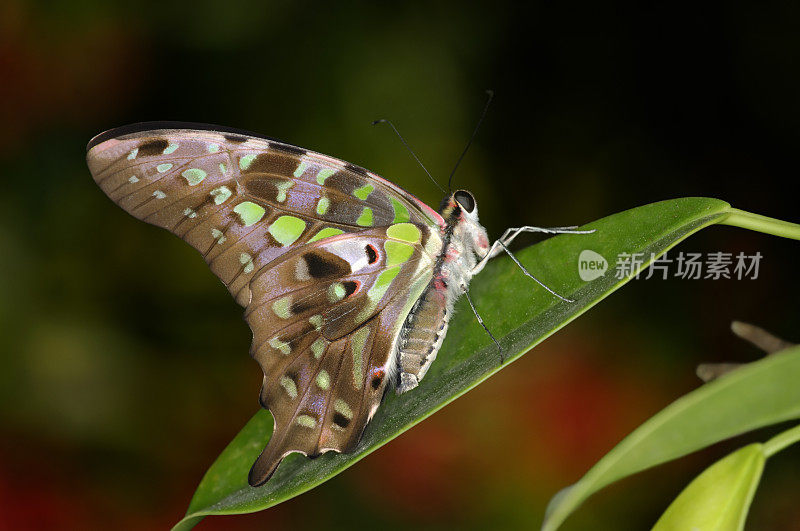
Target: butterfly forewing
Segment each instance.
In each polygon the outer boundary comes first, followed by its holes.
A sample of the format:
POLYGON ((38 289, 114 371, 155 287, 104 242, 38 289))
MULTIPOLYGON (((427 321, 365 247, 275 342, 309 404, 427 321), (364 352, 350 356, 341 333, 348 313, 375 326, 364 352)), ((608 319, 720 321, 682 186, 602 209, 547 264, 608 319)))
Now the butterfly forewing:
POLYGON ((422 225, 435 225, 442 222, 437 214, 401 189, 360 168, 336 159, 270 140, 221 132, 178 129, 157 129, 130 133, 91 145, 87 158, 93 177, 110 198, 137 218, 170 230, 201 252, 213 271, 226 285, 238 302, 244 306, 250 299, 249 280, 256 271, 282 254, 290 247, 338 234, 407 221, 422 225))
POLYGON ((274 414, 275 426, 273 436, 251 471, 249 480, 254 486, 266 482, 286 454, 297 451, 313 456, 329 450, 348 451, 354 447, 380 402, 395 367, 392 362, 400 331, 409 311, 431 281, 434 262, 442 247, 442 218, 410 194, 367 171, 347 163, 272 140, 212 130, 178 129, 142 129, 115 136, 113 131, 90 143, 87 159, 94 178, 109 197, 135 217, 170 230, 198 249, 239 303, 246 307, 245 317, 254 334, 251 353, 265 372, 260 402, 274 414))

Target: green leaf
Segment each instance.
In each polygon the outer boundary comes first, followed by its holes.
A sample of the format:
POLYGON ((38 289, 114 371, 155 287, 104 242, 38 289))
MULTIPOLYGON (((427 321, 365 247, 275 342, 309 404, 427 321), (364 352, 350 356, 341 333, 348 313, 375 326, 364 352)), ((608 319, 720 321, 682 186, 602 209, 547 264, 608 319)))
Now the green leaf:
POLYGON ((763 444, 752 444, 729 455, 715 463, 689 484, 673 502, 654 526, 653 531, 663 531, 693 529, 700 531, 723 531, 743 529, 749 508, 762 473, 766 459, 790 445, 800 441, 800 426, 796 426, 779 434, 763 444))
POLYGON ((756 443, 745 447, 716 462, 691 482, 672 503, 654 526, 653 531, 680 531, 690 529, 700 531, 731 531, 743 529, 747 514, 762 473, 766 459, 762 444, 756 443))
POLYGON ((575 484, 562 491, 551 500, 542 530, 553 531, 588 497, 610 483, 656 465, 669 461, 733 436, 762 427, 789 420, 800 418, 800 386, 796 385, 800 377, 800 347, 793 347, 783 352, 749 364, 717 379, 680 398, 652 417, 629 435, 605 456, 575 484))
MULTIPOLYGON (((720 200, 704 198, 683 198, 643 206, 596 221, 583 228, 598 230, 591 235, 564 235, 548 239, 517 254, 518 258, 538 278, 562 294, 575 299, 573 303, 559 301, 522 274, 516 265, 506 257, 493 260, 473 282, 470 293, 488 325, 500 340, 507 358, 506 363, 500 367, 498 351, 462 300, 450 327, 450 331, 436 361, 418 388, 401 396, 389 395, 368 427, 357 450, 350 454, 328 453, 312 461, 296 454, 286 459, 269 482, 257 489, 248 486, 246 478, 248 469, 268 439, 271 416, 261 410, 213 464, 199 485, 185 517, 175 529, 189 529, 205 515, 243 513, 266 509, 310 489, 342 471, 483 381, 578 316, 629 280, 615 278, 616 257, 621 253, 644 253, 644 265, 685 238, 708 225, 723 221, 733 213, 728 204, 720 200), (587 249, 598 253, 608 261, 609 268, 605 275, 586 283, 578 275, 578 256, 587 249)), ((800 238, 800 227, 794 226, 794 236, 800 238)))

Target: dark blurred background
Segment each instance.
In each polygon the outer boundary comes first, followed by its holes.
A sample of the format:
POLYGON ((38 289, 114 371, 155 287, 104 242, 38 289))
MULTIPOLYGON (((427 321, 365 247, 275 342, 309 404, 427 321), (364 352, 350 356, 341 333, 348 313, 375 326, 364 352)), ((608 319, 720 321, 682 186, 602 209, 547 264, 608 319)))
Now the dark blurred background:
MULTIPOLYGON (((800 139, 800 6, 795 2, 643 5, 609 2, 431 2, 396 5, 240 0, 170 4, 146 0, 115 5, 97 0, 38 2, 5 0, 0 11, 0 529, 163 529, 178 521, 205 469, 256 410, 261 371, 248 355, 250 334, 237 306, 194 250, 172 235, 129 217, 98 190, 84 164, 85 143, 95 134, 115 126, 143 120, 191 120, 245 128, 366 166, 437 206, 440 195, 389 129, 369 126, 371 119, 392 118, 435 176, 445 180, 478 117, 488 87, 497 97, 455 181, 477 195, 484 224, 495 237, 507 226, 578 224, 660 199, 697 195, 719 197, 744 210, 797 222, 797 146, 800 139)), ((698 386, 693 370, 699 361, 753 360, 757 350, 734 339, 727 328, 732 318, 754 322, 797 342, 798 243, 730 227, 710 227, 679 246, 679 251, 763 254, 758 280, 636 280, 515 364, 347 471, 305 495, 257 515, 205 519, 198 529, 320 529, 379 522, 382 528, 528 528, 539 526, 548 498, 575 480, 629 431, 677 397, 698 386)), ((626 480, 595 497, 570 520, 564 529, 644 529, 651 525, 683 486, 713 460, 751 440, 763 440, 776 430, 763 430, 626 480)), ((748 522, 751 529, 798 529, 798 450, 790 448, 769 461, 748 522)))

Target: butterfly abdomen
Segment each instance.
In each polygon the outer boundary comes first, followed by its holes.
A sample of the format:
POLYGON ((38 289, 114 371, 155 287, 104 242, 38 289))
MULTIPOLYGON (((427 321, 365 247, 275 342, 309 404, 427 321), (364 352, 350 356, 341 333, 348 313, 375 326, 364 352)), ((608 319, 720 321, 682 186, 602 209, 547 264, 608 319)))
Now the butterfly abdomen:
POLYGON ((435 359, 447 331, 452 305, 448 304, 446 292, 437 288, 436 281, 433 281, 416 303, 407 317, 399 338, 397 359, 398 373, 397 393, 401 394, 416 387, 425 375, 429 367, 435 359))

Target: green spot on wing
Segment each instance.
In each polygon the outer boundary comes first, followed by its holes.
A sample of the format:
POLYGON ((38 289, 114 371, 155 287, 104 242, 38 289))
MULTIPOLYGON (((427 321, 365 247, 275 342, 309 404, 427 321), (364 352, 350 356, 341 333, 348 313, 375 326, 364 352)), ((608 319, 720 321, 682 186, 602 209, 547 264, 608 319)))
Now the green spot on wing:
POLYGON ((310 239, 308 243, 309 243, 329 237, 338 235, 343 234, 344 231, 340 229, 330 227, 326 227, 321 230, 317 233, 310 239))
POLYGON ((412 245, 392 240, 388 240, 383 244, 386 251, 386 266, 391 267, 405 262, 412 256, 414 249, 412 245))
POLYGON ((394 211, 395 215, 393 222, 396 223, 400 223, 409 221, 410 217, 407 208, 398 200, 394 197, 390 197, 394 211))
POLYGON ((207 174, 204 170, 197 168, 192 168, 186 170, 181 173, 181 176, 185 178, 190 186, 194 186, 200 183, 206 178, 207 174))
POLYGON ((346 293, 343 283, 333 283, 328 289, 328 298, 331 303, 339 301, 343 299, 346 293))
POLYGON ((276 337, 274 337, 268 341, 269 345, 273 348, 280 351, 283 355, 288 355, 292 352, 289 344, 281 340, 276 337))
POLYGON ((280 217, 271 224, 268 231, 281 245, 286 246, 290 245, 299 239, 306 227, 306 223, 302 219, 289 215, 285 215, 280 217))
POLYGON ((240 168, 241 170, 245 170, 249 168, 256 156, 255 154, 249 154, 240 158, 239 163, 240 168))
POLYGON ((318 171, 316 179, 319 185, 323 185, 328 177, 336 173, 336 170, 328 168, 323 168, 318 171))
MULTIPOLYGON (((239 261, 243 268, 244 273, 248 274, 254 270, 254 265, 251 254, 245 253, 241 253, 239 257, 239 261)), ((222 237, 217 243, 221 243, 222 237)))
POLYGON ((163 173, 169 170, 173 167, 173 164, 169 163, 163 163, 156 166, 156 170, 160 173, 163 173))
POLYGON ((324 338, 320 337, 311 345, 311 349, 313 354, 316 359, 319 359, 326 348, 328 343, 324 338))
POLYGON ((326 213, 330 205, 330 201, 327 197, 323 197, 318 201, 316 210, 317 214, 322 215, 326 213))
POLYGON ((354 196, 361 200, 366 200, 369 195, 374 191, 374 186, 368 183, 361 187, 354 190, 353 193, 354 196))
POLYGON ((373 212, 371 208, 365 207, 359 217, 356 221, 357 224, 361 226, 372 226, 373 222, 373 212))
POLYGON ((309 319, 309 323, 313 325, 314 326, 316 330, 320 330, 323 324, 323 317, 320 315, 315 315, 310 318, 309 319))
POLYGON ((306 170, 308 166, 309 165, 305 162, 301 162, 297 167, 293 173, 294 177, 298 177, 298 178, 303 175, 303 174, 306 170))
POLYGON ((289 295, 277 300, 272 304, 272 308, 275 314, 279 317, 283 319, 289 319, 292 315, 290 310, 291 298, 289 295))
POLYGON ((353 412, 349 405, 342 399, 337 399, 334 404, 334 410, 349 419, 352 419, 353 415, 353 412))
POLYGON ((231 190, 226 186, 223 185, 210 191, 210 195, 214 198, 214 203, 217 205, 224 203, 232 194, 231 190))
POLYGON ((316 425, 316 420, 312 417, 308 415, 299 415, 296 420, 296 423, 301 426, 313 429, 316 425))
POLYGON ((283 376, 280 380, 280 385, 284 388, 291 399, 295 399, 297 396, 297 388, 295 382, 290 378, 283 376))
POLYGON ((400 272, 400 266, 395 266, 381 272, 372 287, 369 289, 368 294, 369 299, 376 301, 382 299, 394 279, 400 272))
POLYGON ((226 237, 225 237, 223 232, 218 229, 214 228, 212 228, 210 232, 212 236, 216 241, 217 239, 217 244, 221 244, 225 242, 226 241, 226 237))
POLYGON ((287 193, 289 189, 293 187, 295 183, 291 180, 286 179, 282 180, 275 181, 275 185, 278 191, 275 199, 279 202, 285 202, 287 198, 287 193))
POLYGON ((266 212, 263 207, 255 203, 248 201, 244 201, 234 207, 233 211, 239 215, 242 223, 245 227, 250 226, 259 221, 263 218, 266 212))
POLYGON ((394 239, 401 240, 411 243, 416 243, 420 241, 421 235, 419 228, 415 225, 410 223, 399 223, 390 226, 387 230, 387 236, 394 239))
POLYGON ((363 382, 363 356, 366 344, 366 341, 369 334, 369 328, 365 327, 362 327, 353 334, 351 341, 351 346, 353 358, 353 384, 356 389, 361 389, 363 382))
POLYGON ((316 382, 317 386, 326 391, 330 386, 330 375, 324 369, 320 371, 316 377, 316 382))

